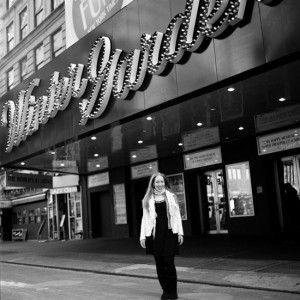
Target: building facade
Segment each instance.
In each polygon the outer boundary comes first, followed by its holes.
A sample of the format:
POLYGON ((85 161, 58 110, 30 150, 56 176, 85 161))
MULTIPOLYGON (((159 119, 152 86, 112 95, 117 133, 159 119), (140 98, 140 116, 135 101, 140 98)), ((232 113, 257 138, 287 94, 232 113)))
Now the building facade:
MULTIPOLYGON (((150 175, 156 171, 166 173, 178 197, 186 235, 220 234, 231 235, 278 235, 284 232, 297 231, 297 220, 290 225, 290 209, 300 201, 289 204, 284 184, 290 183, 299 195, 300 189, 298 132, 300 119, 299 85, 300 69, 300 38, 297 32, 299 20, 300 3, 291 0, 273 1, 246 1, 172 0, 155 1, 138 0, 132 1, 74 44, 10 89, 3 92, 0 102, 2 108, 1 149, 1 166, 7 170, 27 169, 52 177, 53 183, 46 195, 48 239, 138 236, 142 211, 141 202, 150 175), (76 176, 74 181, 62 184, 65 176, 76 176)), ((58 19, 48 32, 55 32, 54 25, 64 28, 58 19)), ((58 6, 51 14, 58 13, 63 6, 58 6)), ((107 13, 112 6, 106 6, 107 13)))

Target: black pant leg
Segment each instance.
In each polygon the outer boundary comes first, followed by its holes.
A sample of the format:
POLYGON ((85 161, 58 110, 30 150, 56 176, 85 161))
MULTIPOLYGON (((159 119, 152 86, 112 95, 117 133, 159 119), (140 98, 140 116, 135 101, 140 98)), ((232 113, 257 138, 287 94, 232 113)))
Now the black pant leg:
POLYGON ((156 269, 159 282, 162 288, 163 292, 167 294, 169 292, 168 289, 168 285, 166 268, 164 258, 163 256, 154 256, 156 264, 156 269))
POLYGON ((177 274, 174 259, 175 259, 174 255, 170 255, 172 256, 165 256, 164 259, 164 263, 166 272, 167 282, 167 289, 169 293, 173 295, 177 295, 177 274))

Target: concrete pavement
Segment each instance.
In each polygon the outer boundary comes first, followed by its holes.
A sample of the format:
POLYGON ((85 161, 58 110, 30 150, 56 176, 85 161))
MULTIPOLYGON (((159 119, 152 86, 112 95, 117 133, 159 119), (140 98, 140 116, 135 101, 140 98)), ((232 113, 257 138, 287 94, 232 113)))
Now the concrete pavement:
MULTIPOLYGON (((176 257, 176 263, 178 274, 178 281, 223 286, 249 288, 300 294, 300 243, 268 238, 247 238, 219 236, 210 236, 206 237, 186 237, 184 244, 180 249, 180 255, 176 257)), ((0 262, 4 263, 35 266, 96 273, 149 278, 156 278, 154 261, 152 255, 145 255, 144 251, 139 245, 138 239, 132 238, 97 238, 99 239, 60 241, 46 241, 42 242, 34 241, 0 242, 0 262)))

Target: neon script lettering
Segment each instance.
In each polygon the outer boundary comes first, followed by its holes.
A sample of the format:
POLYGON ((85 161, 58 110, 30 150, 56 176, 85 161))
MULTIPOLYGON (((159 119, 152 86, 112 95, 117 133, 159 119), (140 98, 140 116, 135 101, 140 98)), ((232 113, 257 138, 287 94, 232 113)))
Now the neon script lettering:
MULTIPOLYGON (((51 75, 47 95, 36 98, 33 94, 34 88, 39 86, 40 79, 32 80, 26 90, 20 92, 16 101, 8 100, 2 107, 1 126, 9 128, 5 152, 10 152, 30 135, 39 129, 40 124, 46 124, 50 118, 54 118, 58 112, 66 109, 72 98, 80 98, 79 108, 81 115, 79 125, 86 125, 88 120, 100 117, 108 106, 111 96, 117 99, 126 99, 130 91, 137 91, 142 85, 147 73, 151 75, 160 75, 169 63, 177 64, 181 59, 185 51, 194 52, 199 48, 205 38, 216 38, 230 26, 236 25, 243 19, 246 7, 247 0, 187 0, 184 13, 177 14, 170 22, 165 32, 156 32, 151 35, 143 34, 140 39, 140 49, 136 49, 125 55, 121 49, 111 50, 111 40, 107 37, 99 37, 91 48, 87 65, 88 78, 83 78, 84 64, 70 64, 67 77, 60 78, 60 72, 55 72, 51 75), (93 86, 88 98, 83 98, 88 85, 93 86)), ((274 0, 257 0, 261 3, 269 4, 274 0)))

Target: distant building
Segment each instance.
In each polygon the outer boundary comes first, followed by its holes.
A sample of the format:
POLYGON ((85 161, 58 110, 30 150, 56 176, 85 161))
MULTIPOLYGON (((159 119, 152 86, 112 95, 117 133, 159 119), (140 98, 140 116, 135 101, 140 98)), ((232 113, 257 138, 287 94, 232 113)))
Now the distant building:
POLYGON ((52 0, 48 1, 40 0, 5 0, 0 3, 1 24, 0 39, 0 96, 4 94, 50 61, 55 57, 65 50, 66 39, 65 36, 65 23, 64 0, 52 0))

